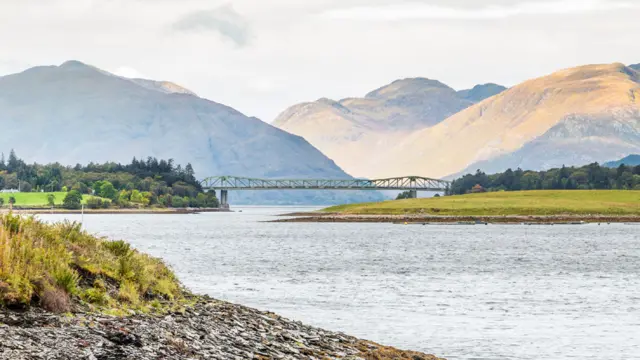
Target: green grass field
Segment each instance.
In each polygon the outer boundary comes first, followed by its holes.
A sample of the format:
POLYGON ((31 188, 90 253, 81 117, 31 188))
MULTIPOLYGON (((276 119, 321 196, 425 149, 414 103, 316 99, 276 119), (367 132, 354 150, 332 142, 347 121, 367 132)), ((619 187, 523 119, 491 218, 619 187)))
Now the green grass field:
MULTIPOLYGON (((12 194, 4 193, 0 193, 0 198, 4 198, 4 207, 9 207, 9 199, 12 195, 16 200, 15 207, 32 207, 47 206, 48 202, 47 196, 51 193, 40 193, 32 192, 30 193, 18 193, 12 194)), ((65 192, 54 192, 55 200, 55 205, 61 205, 63 201, 66 194, 65 192)), ((89 195, 83 195, 83 202, 86 202, 86 199, 90 197, 89 195)))
POLYGON ((498 192, 424 199, 416 199, 336 206, 322 210, 326 212, 347 214, 386 215, 419 214, 431 215, 486 216, 516 215, 640 215, 640 191, 595 190, 591 191, 566 191, 547 190, 543 191, 498 192))

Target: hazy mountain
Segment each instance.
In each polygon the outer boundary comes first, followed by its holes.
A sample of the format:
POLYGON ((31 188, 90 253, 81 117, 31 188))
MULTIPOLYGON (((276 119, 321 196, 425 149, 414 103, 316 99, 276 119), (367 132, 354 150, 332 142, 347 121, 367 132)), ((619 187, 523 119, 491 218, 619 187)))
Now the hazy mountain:
MULTIPOLYGON (((494 84, 481 85, 469 90, 458 92, 439 81, 421 78, 399 80, 371 92, 363 98, 349 98, 338 101, 323 99, 313 102, 296 105, 284 111, 272 124, 291 133, 302 136, 328 156, 333 159, 346 171, 357 176, 374 177, 378 175, 378 158, 391 147, 415 130, 431 126, 487 97, 500 92, 504 88, 494 84)), ((402 172, 394 175, 407 175, 402 172)))
POLYGON ((475 102, 479 102, 483 100, 498 94, 506 90, 507 88, 501 85, 490 83, 487 84, 477 85, 471 89, 464 90, 458 91, 458 95, 468 100, 475 102))
POLYGON ((602 162, 640 151, 640 74, 632 69, 621 64, 592 65, 564 70, 547 76, 525 82, 471 107, 430 128, 414 132, 388 152, 386 157, 380 159, 379 175, 410 172, 422 175, 439 177, 460 172, 474 171, 479 168, 488 172, 502 171, 507 168, 540 169, 564 165, 580 165, 595 161, 602 162))
POLYGON ((635 65, 630 65, 629 67, 637 71, 640 71, 640 64, 633 64, 635 65))
POLYGON ((639 166, 640 164, 640 154, 634 154, 626 157, 622 159, 617 161, 613 161, 605 163, 604 166, 612 168, 616 168, 620 166, 620 165, 633 166, 639 166))
MULTIPOLYGON (((17 74, 0 77, 0 148, 6 152, 13 148, 24 160, 42 163, 57 162, 65 164, 112 161, 129 162, 133 156, 155 156, 161 158, 174 158, 178 164, 192 163, 199 178, 215 175, 233 175, 259 177, 342 178, 350 177, 332 161, 302 138, 288 133, 254 118, 248 117, 229 107, 196 96, 191 92, 176 85, 165 82, 122 78, 76 61, 71 61, 58 66, 36 67, 17 74)), ((312 195, 319 203, 336 195, 312 195)), ((367 194, 356 200, 371 199, 373 195, 367 194)), ((293 194, 300 200, 310 195, 293 194)), ((263 195, 271 198, 277 194, 263 195)))

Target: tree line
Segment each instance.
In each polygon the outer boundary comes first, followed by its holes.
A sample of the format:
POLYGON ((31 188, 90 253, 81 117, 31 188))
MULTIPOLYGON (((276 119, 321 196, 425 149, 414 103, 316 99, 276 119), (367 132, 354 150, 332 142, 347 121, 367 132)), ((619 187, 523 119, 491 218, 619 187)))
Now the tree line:
MULTIPOLYGON (((7 160, 3 153, 0 157, 0 189, 14 189, 23 192, 65 192, 64 208, 79 208, 84 195, 91 195, 86 201, 88 207, 95 208, 119 207, 123 208, 146 207, 194 207, 199 208, 220 206, 215 192, 204 192, 195 176, 195 172, 191 164, 184 166, 175 163, 173 159, 164 160, 153 157, 138 160, 134 157, 129 164, 107 162, 102 164, 90 163, 86 165, 64 166, 58 163, 43 165, 35 163, 28 164, 17 156, 12 149, 7 160)), ((48 197, 50 205, 56 200, 48 197)))
POLYGON ((580 167, 567 167, 557 168, 545 171, 524 171, 520 169, 515 170, 509 169, 501 173, 488 175, 479 170, 474 174, 468 174, 452 182, 448 194, 457 195, 475 192, 498 191, 545 190, 578 190, 603 189, 640 190, 640 166, 627 166, 623 164, 616 168, 609 168, 596 163, 580 167))

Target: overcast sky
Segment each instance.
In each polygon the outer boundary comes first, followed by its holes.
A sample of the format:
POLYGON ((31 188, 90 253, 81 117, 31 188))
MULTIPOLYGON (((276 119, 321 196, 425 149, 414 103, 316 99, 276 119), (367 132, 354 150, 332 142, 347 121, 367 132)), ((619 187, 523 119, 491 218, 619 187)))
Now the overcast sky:
POLYGON ((205 0, 0 0, 0 75, 17 72, 36 65, 59 64, 72 58, 122 75, 174 81, 208 98, 269 122, 289 105, 322 97, 339 98, 363 95, 369 91, 399 78, 420 76, 437 79, 457 89, 469 87, 477 83, 495 82, 510 86, 529 78, 546 74, 561 68, 590 63, 640 63, 640 0, 412 0, 239 0, 227 1, 205 0))

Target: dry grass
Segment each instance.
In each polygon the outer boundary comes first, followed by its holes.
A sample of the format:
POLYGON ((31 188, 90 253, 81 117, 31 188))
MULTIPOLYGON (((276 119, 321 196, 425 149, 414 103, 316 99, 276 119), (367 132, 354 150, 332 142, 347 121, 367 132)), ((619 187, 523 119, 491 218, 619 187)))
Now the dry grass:
POLYGON ((41 306, 53 311, 68 311, 70 304, 84 305, 96 310, 110 311, 134 309, 144 311, 158 310, 158 303, 173 306, 183 298, 183 292, 173 273, 160 260, 138 252, 122 241, 113 242, 97 238, 81 230, 77 224, 68 222, 51 225, 40 222, 33 218, 10 215, 0 216, 0 306, 15 308, 24 308, 32 305, 41 306))

